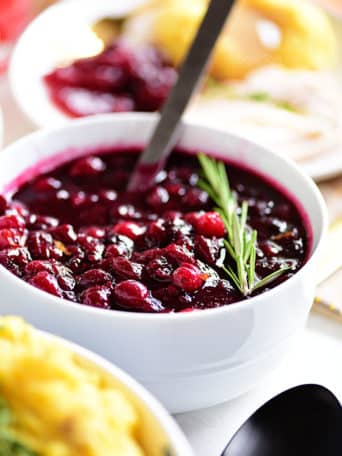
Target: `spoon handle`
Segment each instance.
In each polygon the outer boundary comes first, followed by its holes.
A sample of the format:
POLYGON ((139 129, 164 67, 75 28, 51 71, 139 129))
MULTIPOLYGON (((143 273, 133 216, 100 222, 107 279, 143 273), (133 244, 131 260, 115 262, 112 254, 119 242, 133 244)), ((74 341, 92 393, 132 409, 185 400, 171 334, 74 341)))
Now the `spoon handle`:
POLYGON ((177 142, 181 118, 193 93, 195 92, 208 65, 210 56, 219 35, 236 0, 211 0, 206 13, 195 38, 181 67, 177 82, 171 91, 167 100, 162 110, 160 119, 157 125, 149 144, 142 154, 136 168, 133 173, 128 186, 129 190, 143 190, 153 185, 154 177, 163 165, 171 150, 177 142))

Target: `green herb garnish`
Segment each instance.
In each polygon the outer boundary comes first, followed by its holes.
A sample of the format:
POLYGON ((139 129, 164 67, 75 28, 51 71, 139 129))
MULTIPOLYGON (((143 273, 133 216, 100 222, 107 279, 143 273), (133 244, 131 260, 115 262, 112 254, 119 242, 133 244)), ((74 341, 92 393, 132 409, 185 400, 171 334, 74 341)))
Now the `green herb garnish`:
POLYGON ((0 456, 39 456, 16 439, 12 434, 9 428, 9 426, 12 420, 11 412, 5 399, 0 396, 0 456))
POLYGON ((198 186, 205 191, 216 204, 214 210, 220 214, 226 227, 227 237, 224 241, 225 247, 229 256, 234 261, 234 267, 227 265, 221 266, 235 285, 244 296, 249 296, 256 290, 269 284, 290 269, 289 267, 283 267, 261 279, 258 278, 255 272, 257 239, 257 231, 249 228, 247 224, 248 208, 248 204, 245 200, 240 207, 236 195, 231 189, 224 162, 209 157, 203 154, 199 154, 198 159, 202 168, 203 176, 198 182, 198 186))
POLYGON ((254 92, 249 94, 245 97, 253 101, 260 102, 264 102, 272 100, 270 96, 267 92, 254 92))

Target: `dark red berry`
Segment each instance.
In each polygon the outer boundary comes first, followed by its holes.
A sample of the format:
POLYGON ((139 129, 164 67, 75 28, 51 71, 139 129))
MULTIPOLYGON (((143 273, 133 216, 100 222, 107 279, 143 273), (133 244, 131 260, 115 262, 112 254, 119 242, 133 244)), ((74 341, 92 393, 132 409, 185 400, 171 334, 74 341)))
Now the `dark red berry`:
POLYGON ((62 292, 55 277, 49 273, 45 271, 41 272, 40 272, 31 279, 29 281, 30 284, 40 289, 56 296, 62 296, 62 292))
POLYGON ((164 187, 160 186, 155 186, 150 192, 146 199, 147 204, 153 208, 157 209, 161 207, 166 204, 169 200, 169 196, 168 192, 164 187))
POLYGON ((221 216, 215 212, 204 212, 206 213, 201 213, 195 218, 193 222, 196 233, 209 237, 223 237, 225 233, 225 226, 221 216))
POLYGON ((30 233, 28 238, 27 245, 31 254, 34 259, 61 259, 64 254, 63 249, 55 243, 52 236, 48 233, 44 231, 36 231, 30 233))
POLYGON ((146 286, 140 282, 132 280, 127 280, 122 282, 115 286, 114 291, 114 297, 117 304, 121 307, 131 310, 141 311, 148 312, 159 312, 164 310, 164 308, 160 302, 156 299, 151 296, 146 286))
POLYGON ((116 224, 113 230, 115 233, 120 234, 126 236, 131 239, 134 240, 138 239, 140 236, 144 234, 146 230, 145 227, 141 226, 136 223, 132 222, 124 221, 125 222, 120 222, 116 224))
POLYGON ((114 272, 115 276, 121 279, 129 279, 140 280, 142 275, 143 266, 141 264, 137 263, 131 261, 125 257, 118 256, 111 259, 111 264, 110 262, 111 270, 114 272))
POLYGON ((13 228, 17 229, 21 228, 25 228, 25 222, 24 218, 19 215, 13 214, 8 214, 10 215, 5 215, 0 217, 0 230, 6 228, 13 228))
POLYGON ((75 242, 77 238, 77 235, 75 231, 73 226, 69 224, 62 224, 55 228, 50 231, 54 238, 67 244, 75 242))
POLYGON ((103 161, 98 157, 92 156, 83 158, 82 158, 75 162, 72 166, 70 170, 70 175, 75 177, 80 176, 91 176, 96 175, 100 173, 105 169, 105 165, 103 161))
POLYGON ((109 309, 111 304, 111 291, 109 288, 102 286, 94 286, 83 291, 80 297, 82 303, 89 306, 105 309, 109 309))
POLYGON ((78 286, 82 288, 88 288, 92 286, 99 285, 105 285, 108 287, 113 281, 111 274, 100 269, 92 269, 85 272, 78 277, 77 282, 78 286))
POLYGON ((43 178, 38 178, 38 179, 34 184, 34 189, 39 192, 45 192, 54 191, 60 189, 62 185, 61 181, 58 180, 52 177, 41 177, 43 178))
POLYGON ((23 246, 25 242, 26 236, 23 232, 13 228, 9 228, 7 229, 1 229, 0 232, 0 250, 6 249, 10 248, 23 246))
POLYGON ((192 264, 184 263, 174 271, 173 276, 173 283, 178 287, 183 290, 187 292, 193 292, 201 288, 204 283, 205 279, 203 273, 195 266, 192 264))

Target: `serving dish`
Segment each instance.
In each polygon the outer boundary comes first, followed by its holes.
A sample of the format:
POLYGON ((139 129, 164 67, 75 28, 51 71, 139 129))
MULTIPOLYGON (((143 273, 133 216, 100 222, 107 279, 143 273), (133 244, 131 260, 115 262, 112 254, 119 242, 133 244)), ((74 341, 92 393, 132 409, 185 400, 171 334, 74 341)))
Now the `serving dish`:
MULTIPOLYGON (((57 66, 67 64, 78 58, 93 55, 101 51, 103 44, 91 30, 90 26, 100 18, 108 16, 118 18, 125 16, 143 1, 139 0, 129 0, 122 5, 116 3, 109 6, 104 2, 95 5, 89 1, 82 2, 82 9, 78 0, 60 2, 49 8, 32 22, 19 41, 13 55, 10 71, 11 88, 18 104, 26 115, 38 126, 49 126, 60 125, 71 119, 55 106, 50 99, 42 78, 57 66), (36 49, 33 55, 30 49, 36 49), (62 27, 64 34, 59 34, 62 27)), ((280 128, 285 136, 284 142, 310 154, 305 160, 301 160, 301 165, 314 179, 319 180, 339 174, 342 170, 342 160, 338 149, 339 135, 335 130, 335 120, 340 117, 335 112, 338 105, 331 108, 331 116, 325 117, 325 103, 330 101, 328 97, 319 109, 319 117, 315 111, 309 121, 288 111, 277 110, 271 105, 265 105, 265 110, 261 105, 264 103, 254 103, 252 111, 257 118, 261 116, 266 124, 261 127, 257 136, 265 137, 261 143, 278 149, 275 139, 279 134, 280 128), (272 139, 268 143, 267 134, 272 139), (321 138, 319 130, 324 132, 321 138), (301 126, 298 130, 296 124, 301 126)), ((236 103, 240 118, 248 124, 250 115, 242 102, 233 99, 233 107, 227 107, 232 112, 236 103)), ((206 110, 205 103, 198 115, 196 105, 188 114, 189 118, 196 121, 202 117, 201 111, 206 110)), ((221 117, 225 117, 226 108, 223 102, 223 107, 217 108, 221 117)), ((293 97, 301 100, 301 90, 295 89, 297 95, 293 97)), ((253 121, 251 127, 252 131, 258 129, 258 121, 254 126, 253 121)), ((206 124, 207 120, 205 115, 201 122, 206 124)), ((308 88, 309 100, 312 88, 308 88)), ((235 126, 232 131, 240 133, 235 126)), ((286 147, 280 148, 283 154, 286 147)), ((288 89, 282 90, 287 95, 288 89)), ((323 78, 320 84, 325 84, 323 78)), ((265 75, 266 80, 270 79, 265 75)))
MULTIPOLYGON (((15 312, 41 328, 54 332, 86 346, 115 362, 133 375, 157 396, 173 413, 209 406, 237 396, 252 388, 280 361, 296 338, 296 334, 304 326, 314 295, 315 264, 327 223, 326 211, 321 195, 311 180, 292 163, 241 138, 207 128, 185 123, 179 146, 192 150, 197 148, 236 160, 275 180, 289 191, 302 206, 312 230, 312 250, 309 259, 302 269, 281 285, 256 297, 225 307, 183 314, 149 315, 96 309, 68 302, 42 292, 23 282, 2 267, 0 271, 0 284, 7 293, 0 306, 1 313, 15 312)), ((0 190, 24 171, 62 151, 69 150, 69 158, 86 154, 90 147, 145 144, 155 124, 156 116, 145 114, 124 114, 103 116, 75 121, 59 129, 37 132, 7 148, 0 157, 0 190)))
MULTIPOLYGON (((52 454, 56 450, 67 450, 63 447, 53 447, 68 433, 52 428, 69 414, 69 444, 77 448, 76 442, 86 445, 87 451, 93 451, 82 437, 82 430, 87 429, 88 423, 71 423, 80 418, 80 409, 85 415, 93 407, 92 402, 96 394, 105 401, 100 406, 102 413, 110 413, 112 407, 112 418, 114 422, 119 418, 115 414, 127 420, 127 424, 131 418, 137 419, 138 426, 133 440, 146 455, 157 456, 193 456, 193 451, 179 428, 167 412, 155 398, 132 378, 120 369, 99 356, 80 346, 49 333, 35 330, 16 317, 10 316, 2 319, 4 357, 10 369, 14 369, 19 377, 21 371, 20 363, 22 359, 25 366, 41 366, 41 377, 27 374, 27 392, 34 392, 35 387, 40 384, 42 390, 38 394, 46 407, 53 405, 57 395, 65 391, 67 395, 71 384, 76 398, 70 410, 66 407, 59 410, 50 410, 50 417, 47 409, 41 416, 33 414, 35 410, 32 406, 32 413, 36 420, 35 424, 45 416, 47 429, 51 432, 47 437, 45 442, 47 454, 52 454), (50 355, 50 359, 45 365, 42 357, 45 349, 50 355), (63 364, 69 366, 69 373, 65 375, 59 370, 63 364), (44 396, 47 390, 48 399, 44 396)), ((30 420, 30 414, 20 413, 20 407, 14 398, 20 398, 20 394, 9 387, 5 380, 5 391, 1 392, 2 407, 11 404, 10 413, 17 413, 22 427, 30 423, 32 427, 27 433, 19 427, 18 441, 25 436, 26 442, 34 441, 40 435, 30 420)), ((120 422, 111 423, 112 431, 120 433, 120 422)), ((124 447, 134 454, 142 454, 135 449, 135 445, 124 447)), ((2 432, 0 440, 5 436, 5 417, 1 424, 2 432)), ((31 400, 23 394, 21 399, 26 406, 31 400)), ((93 423, 100 424, 99 417, 92 416, 93 423)), ((122 448, 118 444, 117 451, 122 455, 122 448)), ((105 444, 104 449, 108 448, 105 444)))

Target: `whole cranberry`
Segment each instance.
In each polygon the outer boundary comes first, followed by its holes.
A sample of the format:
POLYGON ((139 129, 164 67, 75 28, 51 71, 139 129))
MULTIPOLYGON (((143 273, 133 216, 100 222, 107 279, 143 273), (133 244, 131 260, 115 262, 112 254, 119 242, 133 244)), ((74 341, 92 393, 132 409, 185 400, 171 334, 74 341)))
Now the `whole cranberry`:
POLYGON ((102 239, 104 238, 106 234, 106 230, 103 228, 96 226, 90 226, 88 227, 82 227, 80 230, 80 232, 97 239, 102 239))
POLYGON ((55 243, 51 235, 44 231, 37 231, 29 233, 27 245, 33 258, 36 259, 60 259, 64 256, 63 250, 58 247, 55 243))
POLYGON ((195 209, 200 208, 207 204, 209 199, 207 192, 204 191, 195 187, 188 190, 184 196, 182 198, 182 204, 183 204, 188 208, 195 209))
POLYGON ((192 222, 195 229, 196 233, 209 237, 223 237, 225 233, 225 226, 221 216, 215 212, 205 212, 203 213, 199 213, 197 217, 194 218, 192 222))
POLYGON ((141 278, 143 266, 141 264, 131 261, 125 257, 118 256, 111 259, 111 268, 116 276, 121 279, 129 279, 140 280, 141 278))
POLYGON ((10 208, 5 211, 5 214, 13 214, 18 215, 22 217, 26 220, 29 215, 29 210, 25 204, 21 202, 17 201, 12 201, 10 205, 10 208))
POLYGON ((100 261, 105 248, 104 244, 97 239, 90 236, 88 236, 82 233, 81 232, 78 236, 77 241, 82 248, 85 252, 88 260, 93 263, 100 261))
POLYGON ((79 192, 75 192, 70 195, 70 202, 73 207, 78 208, 81 206, 82 206, 88 202, 88 199, 86 193, 83 191, 77 191, 79 192))
POLYGON ((151 261, 155 259, 160 257, 163 253, 163 249, 157 248, 154 248, 146 250, 139 252, 135 251, 132 256, 132 260, 139 262, 139 263, 146 264, 151 261))
POLYGON ((54 266, 55 260, 34 260, 27 264, 27 265, 25 269, 25 273, 28 277, 32 277, 36 275, 40 272, 46 271, 54 275, 56 271, 54 266))
POLYGON ((32 278, 29 281, 30 284, 40 289, 56 296, 62 296, 62 292, 58 284, 56 277, 46 271, 42 271, 37 274, 32 278))
POLYGON ((117 192, 113 190, 100 190, 99 194, 98 194, 100 201, 104 202, 105 203, 111 203, 117 199, 117 192))
POLYGON ((169 201, 169 194, 167 190, 164 187, 160 186, 155 186, 150 192, 147 196, 146 201, 149 206, 155 209, 159 209, 169 201))
POLYGON ((17 275, 23 273, 25 268, 31 261, 31 257, 29 251, 24 247, 19 247, 21 248, 7 249, 0 251, 0 264, 6 267, 17 275))
POLYGON ((108 236, 108 242, 110 243, 107 247, 105 253, 105 257, 111 258, 109 257, 123 256, 130 257, 133 251, 134 247, 134 242, 129 237, 113 233, 111 229, 108 236))
POLYGON ((103 270, 99 269, 92 269, 87 271, 80 275, 77 279, 77 283, 79 287, 84 288, 88 288, 92 286, 99 285, 105 285, 108 287, 113 281, 112 275, 103 270))
POLYGON ((184 263, 174 271, 173 276, 173 283, 178 287, 183 290, 187 292, 193 292, 201 288, 205 281, 202 273, 194 264, 184 263))
MULTIPOLYGON (((138 220, 142 218, 142 214, 141 213, 134 205, 130 204, 121 204, 114 206, 114 207, 111 211, 111 217, 113 221, 122 219, 131 221, 134 220, 138 220)), ((126 183, 127 177, 126 179, 125 177, 125 185, 126 183)))
POLYGON ((57 226, 59 222, 56 218, 52 217, 33 214, 30 214, 27 221, 27 227, 32 230, 45 230, 56 227, 57 226))
POLYGON ((23 246, 25 242, 26 236, 22 230, 18 230, 13 228, 6 228, 0 230, 0 250, 6 249, 10 248, 23 246))
POLYGON ((148 226, 145 238, 145 241, 148 246, 149 247, 153 247, 160 246, 165 243, 167 236, 166 229, 164 225, 164 221, 162 219, 158 219, 158 220, 151 222, 148 226))
POLYGON ((82 292, 80 298, 82 303, 90 306, 105 309, 109 309, 111 304, 111 290, 104 286, 94 286, 89 288, 88 288, 82 292))
POLYGON ((73 226, 69 224, 63 224, 53 228, 50 232, 54 238, 66 244, 75 242, 77 238, 77 235, 75 231, 73 226))
POLYGON ((174 244, 170 244, 162 250, 164 255, 169 259, 174 262, 179 264, 184 263, 193 263, 195 262, 193 252, 190 252, 185 246, 179 245, 172 243, 174 244))
POLYGON ((171 264, 167 260, 164 256, 152 260, 146 265, 145 272, 146 277, 150 279, 154 280, 158 282, 171 282, 172 278, 173 268, 171 264))
POLYGON ((76 283, 76 281, 74 277, 69 269, 65 267, 63 267, 63 269, 59 272, 57 276, 57 280, 59 285, 63 291, 73 291, 75 287, 76 283))
POLYGON ((48 177, 44 176, 35 181, 33 187, 36 191, 41 192, 47 192, 57 190, 61 188, 63 183, 59 180, 52 177, 48 177))
POLYGON ((146 230, 146 228, 137 224, 137 223, 127 221, 123 221, 116 224, 113 230, 115 233, 123 235, 133 240, 137 240, 140 236, 144 234, 146 230))
POLYGON ((106 166, 104 162, 98 157, 94 156, 85 157, 78 160, 72 165, 69 172, 71 176, 75 177, 78 176, 93 176, 98 174, 104 171, 106 166))
POLYGON ((114 297, 117 303, 122 307, 132 310, 136 310, 149 312, 153 311, 153 302, 147 287, 140 282, 133 280, 126 280, 116 285, 114 289, 114 297))
POLYGON ((195 249, 196 255, 205 262, 211 266, 218 265, 224 261, 226 252, 223 241, 222 239, 212 238, 208 238, 204 236, 200 235, 195 235, 195 249))
POLYGON ((22 217, 18 214, 7 214, 9 215, 4 215, 0 217, 0 229, 9 228, 13 228, 17 229, 21 228, 25 228, 25 221, 23 217, 22 217))
POLYGON ((88 264, 84 250, 80 247, 75 245, 72 245, 67 247, 70 255, 69 259, 66 264, 74 273, 79 273, 83 272, 89 267, 88 264))

